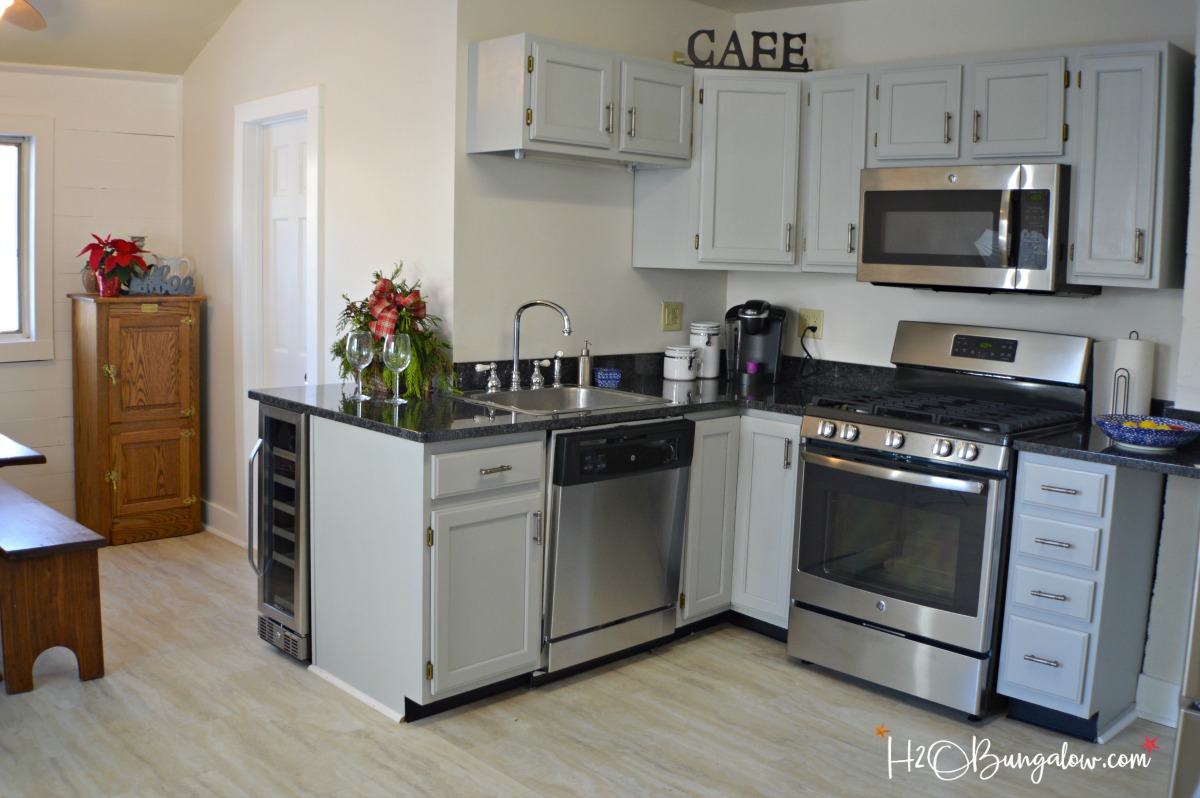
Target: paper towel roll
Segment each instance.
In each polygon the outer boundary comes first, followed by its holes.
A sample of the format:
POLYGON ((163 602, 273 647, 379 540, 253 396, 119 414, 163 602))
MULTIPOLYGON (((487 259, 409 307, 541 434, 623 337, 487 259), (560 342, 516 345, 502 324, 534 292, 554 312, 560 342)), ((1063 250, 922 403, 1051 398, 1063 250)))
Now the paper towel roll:
POLYGON ((1151 396, 1154 380, 1154 365, 1155 345, 1153 341, 1126 338, 1113 341, 1096 341, 1093 348, 1093 415, 1120 413, 1145 415, 1149 413, 1151 396))

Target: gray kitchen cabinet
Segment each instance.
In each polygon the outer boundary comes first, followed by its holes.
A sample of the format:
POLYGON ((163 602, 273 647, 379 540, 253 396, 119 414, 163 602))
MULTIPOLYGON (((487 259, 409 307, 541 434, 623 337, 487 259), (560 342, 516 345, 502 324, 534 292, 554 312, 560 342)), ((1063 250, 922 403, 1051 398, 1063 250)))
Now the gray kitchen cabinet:
POLYGON ((876 73, 874 90, 877 103, 876 128, 872 139, 871 160, 886 161, 898 159, 953 159, 959 156, 959 134, 961 99, 962 65, 952 65, 921 68, 887 69, 876 73))
POLYGON ((1064 121, 1067 72, 1063 57, 978 63, 972 67, 973 84, 971 116, 962 122, 971 127, 970 154, 979 157, 1062 156, 1066 139, 1064 121))
POLYGON ((1182 285, 1188 183, 1186 170, 1177 167, 1187 158, 1191 120, 1191 58, 1168 43, 1084 54, 1076 80, 1081 91, 1079 128, 1080 138, 1070 280, 1077 283, 1146 288, 1178 287, 1182 285))
POLYGON ((678 621, 682 625, 729 608, 731 604, 740 420, 736 414, 722 417, 697 419, 689 488, 678 621))
POLYGON ((407 701, 421 705, 534 670, 540 665, 542 564, 541 517, 544 504, 545 435, 538 432, 425 445, 315 416, 312 421, 311 463, 313 671, 396 719, 404 715, 407 701))
POLYGON ((1134 719, 1138 677, 1141 670, 1162 500, 1163 478, 1161 474, 1022 452, 1018 463, 1006 606, 1000 653, 998 692, 1010 697, 1009 715, 1103 743, 1134 719))
POLYGON ((865 72, 838 76, 817 77, 808 81, 805 90, 805 133, 806 145, 803 169, 805 192, 805 222, 802 252, 802 271, 856 273, 857 261, 860 172, 865 165, 868 76, 865 72))
POLYGON ((692 68, 520 34, 471 44, 469 48, 467 153, 509 152, 520 157, 527 153, 637 165, 686 166, 691 154, 692 68))
POLYGON ((740 432, 732 594, 731 604, 734 610, 781 628, 787 628, 791 585, 791 563, 795 532, 799 463, 800 422, 798 418, 773 414, 742 416, 740 432))

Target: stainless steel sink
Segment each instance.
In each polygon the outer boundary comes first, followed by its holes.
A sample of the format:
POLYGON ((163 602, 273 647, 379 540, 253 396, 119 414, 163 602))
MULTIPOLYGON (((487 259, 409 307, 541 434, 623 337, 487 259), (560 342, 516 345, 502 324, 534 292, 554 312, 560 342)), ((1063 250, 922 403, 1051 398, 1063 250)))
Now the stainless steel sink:
POLYGON ((465 392, 460 398, 468 402, 507 411, 536 415, 545 415, 670 404, 668 399, 604 388, 577 386, 564 386, 547 388, 488 392, 484 391, 465 392))

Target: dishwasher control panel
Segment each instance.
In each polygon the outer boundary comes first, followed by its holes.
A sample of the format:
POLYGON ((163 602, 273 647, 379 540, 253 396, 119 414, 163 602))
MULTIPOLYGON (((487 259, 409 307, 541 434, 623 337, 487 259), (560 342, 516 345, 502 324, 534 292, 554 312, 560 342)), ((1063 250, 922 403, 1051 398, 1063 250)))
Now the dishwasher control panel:
POLYGON ((694 436, 694 422, 682 418, 659 423, 605 427, 560 435, 556 441, 552 481, 557 485, 569 485, 642 473, 690 466, 694 436))

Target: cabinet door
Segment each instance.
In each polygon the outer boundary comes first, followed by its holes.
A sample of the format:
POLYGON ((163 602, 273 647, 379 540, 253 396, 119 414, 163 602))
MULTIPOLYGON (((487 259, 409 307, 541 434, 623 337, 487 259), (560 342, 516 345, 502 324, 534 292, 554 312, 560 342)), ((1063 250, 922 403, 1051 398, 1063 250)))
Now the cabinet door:
POLYGON ((172 425, 133 429, 119 428, 110 436, 112 503, 113 526, 119 526, 122 518, 136 520, 143 525, 155 523, 144 515, 198 507, 192 456, 199 444, 191 429, 172 425))
POLYGON ((814 79, 809 84, 806 107, 807 150, 804 170, 807 189, 805 201, 806 220, 803 265, 804 271, 835 271, 852 273, 856 270, 860 173, 865 163, 868 75, 860 74, 836 78, 814 79))
POLYGON ((620 125, 619 152, 689 159, 691 154, 692 108, 692 69, 684 67, 625 61, 621 66, 621 99, 622 117, 620 125))
POLYGON ((194 417, 196 410, 192 403, 194 378, 193 353, 197 344, 198 325, 187 304, 148 303, 113 307, 108 314, 106 363, 101 366, 105 374, 102 385, 110 391, 109 421, 113 423, 172 420, 194 417))
POLYGON ((1062 156, 1064 143, 1065 61, 1062 57, 1036 60, 979 64, 974 67, 973 110, 970 121, 972 133, 972 153, 976 156, 1062 156))
POLYGON ((540 659, 540 636, 542 572, 541 519, 542 493, 527 493, 519 496, 446 508, 432 512, 433 545, 431 555, 431 648, 433 664, 432 694, 436 695, 457 687, 536 669, 540 659))
POLYGON ((878 159, 915 158, 956 158, 959 154, 958 130, 961 99, 961 65, 922 69, 887 71, 880 73, 876 87, 876 97, 879 102, 878 126, 874 151, 878 159))
POLYGON ((700 191, 699 260, 705 261, 794 265, 799 143, 799 79, 763 77, 711 78, 704 81, 701 109, 702 126, 700 191))
POLYGON ((736 610, 781 627, 787 627, 792 554, 795 528, 799 426, 791 423, 747 417, 741 421, 732 603, 736 610))
POLYGON ((1125 281, 1150 278, 1155 253, 1153 249, 1155 174, 1157 159, 1159 90, 1159 55, 1155 53, 1084 57, 1081 71, 1080 148, 1073 276, 1082 282, 1118 285, 1125 281))
POLYGON ((740 419, 733 417, 697 421, 689 490, 688 508, 680 605, 680 620, 688 621, 728 607, 731 602, 739 435, 740 419))
POLYGON ((567 144, 606 149, 612 146, 616 110, 614 86, 615 62, 610 55, 582 48, 578 49, 543 41, 533 41, 531 54, 534 62, 531 87, 532 117, 529 127, 529 140, 567 144))

